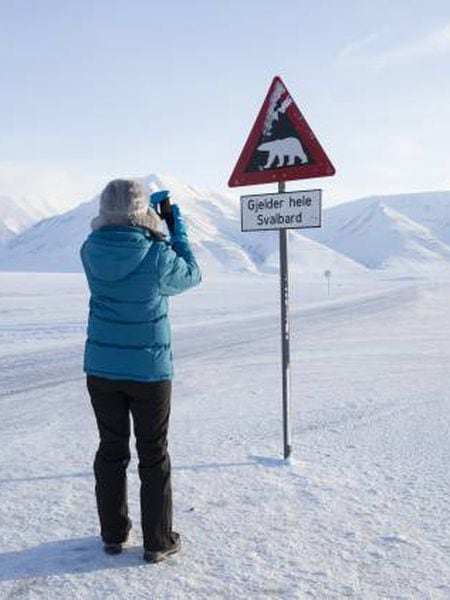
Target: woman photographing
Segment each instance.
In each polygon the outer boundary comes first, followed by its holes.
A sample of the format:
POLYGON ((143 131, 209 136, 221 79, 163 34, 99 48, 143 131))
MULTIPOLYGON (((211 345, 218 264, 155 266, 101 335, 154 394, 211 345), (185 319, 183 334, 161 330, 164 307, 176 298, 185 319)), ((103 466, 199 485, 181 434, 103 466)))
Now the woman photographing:
POLYGON ((109 183, 101 194, 99 215, 92 221, 92 232, 81 247, 81 257, 91 293, 84 363, 88 388, 99 431, 100 441, 94 464, 95 488, 101 535, 105 551, 110 554, 120 553, 131 528, 131 521, 128 516, 126 471, 130 460, 130 419, 133 421, 139 463, 141 520, 144 546, 144 560, 157 563, 180 549, 180 537, 172 528, 171 468, 167 445, 173 371, 170 329, 168 315, 168 297, 182 292, 200 283, 201 273, 189 244, 185 224, 177 205, 170 206, 164 191, 152 195, 155 207, 164 202, 163 212, 170 232, 169 240, 160 232, 161 220, 140 184, 131 180, 114 180, 109 183))

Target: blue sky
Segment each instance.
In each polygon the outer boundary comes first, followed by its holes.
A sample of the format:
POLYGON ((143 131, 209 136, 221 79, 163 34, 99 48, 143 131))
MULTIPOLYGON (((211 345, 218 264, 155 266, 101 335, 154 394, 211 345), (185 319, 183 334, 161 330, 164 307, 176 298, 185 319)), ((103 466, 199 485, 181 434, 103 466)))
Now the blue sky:
MULTIPOLYGON (((165 173, 187 183, 223 191, 274 74, 280 75, 335 165, 338 173, 334 178, 289 183, 291 189, 323 186, 327 205, 368 194, 450 189, 450 3, 446 0, 345 0, 335 1, 199 0, 154 2, 150 0, 18 0, 0 3, 0 195, 40 195, 76 203, 92 197, 110 178, 165 173)), ((262 191, 252 187, 231 191, 235 194, 262 191)))

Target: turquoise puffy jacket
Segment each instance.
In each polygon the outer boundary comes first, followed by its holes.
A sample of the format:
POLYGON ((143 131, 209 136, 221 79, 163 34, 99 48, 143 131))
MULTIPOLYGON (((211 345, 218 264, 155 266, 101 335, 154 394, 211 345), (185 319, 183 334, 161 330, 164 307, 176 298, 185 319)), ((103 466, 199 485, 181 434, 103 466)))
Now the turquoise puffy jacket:
POLYGON ((170 327, 168 317, 168 297, 182 292, 198 284, 201 280, 201 273, 187 241, 172 244, 155 236, 148 230, 142 227, 122 226, 108 226, 91 233, 81 248, 81 257, 91 293, 84 361, 84 371, 88 374, 111 379, 121 379, 141 381, 155 381, 172 379, 173 373, 170 327))

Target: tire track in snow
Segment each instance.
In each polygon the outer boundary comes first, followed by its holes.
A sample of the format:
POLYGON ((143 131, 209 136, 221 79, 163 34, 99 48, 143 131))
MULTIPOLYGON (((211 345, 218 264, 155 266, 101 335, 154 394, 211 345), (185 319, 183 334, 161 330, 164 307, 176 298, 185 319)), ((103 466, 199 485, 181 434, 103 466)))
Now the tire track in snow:
MULTIPOLYGON (((235 314, 229 321, 223 319, 207 323, 186 325, 173 327, 175 360, 179 362, 190 362, 201 357, 216 359, 215 354, 239 349, 246 353, 266 342, 272 340, 278 347, 279 337, 279 323, 278 306, 271 313, 244 314, 236 318, 235 314)), ((0 399, 15 395, 83 379, 84 375, 82 368, 83 343, 68 341, 65 346, 31 352, 11 354, 0 358, 0 399)), ((362 295, 314 305, 295 308, 291 311, 291 322, 297 329, 325 327, 334 319, 359 318, 379 312, 396 311, 416 300, 418 294, 416 286, 406 286, 376 293, 362 295)))

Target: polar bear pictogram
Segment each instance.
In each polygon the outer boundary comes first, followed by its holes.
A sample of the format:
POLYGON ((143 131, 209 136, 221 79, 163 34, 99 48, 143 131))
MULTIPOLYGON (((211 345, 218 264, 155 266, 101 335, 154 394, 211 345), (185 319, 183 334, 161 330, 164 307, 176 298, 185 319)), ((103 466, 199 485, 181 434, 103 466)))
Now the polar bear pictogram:
POLYGON ((265 165, 261 168, 266 169, 271 168, 276 159, 278 159, 278 163, 277 167, 290 166, 294 166, 296 157, 300 160, 302 164, 308 163, 308 158, 299 140, 293 137, 289 137, 283 139, 275 140, 263 143, 258 146, 257 150, 261 152, 269 152, 265 165), (285 158, 287 158, 287 164, 284 165, 285 158))

